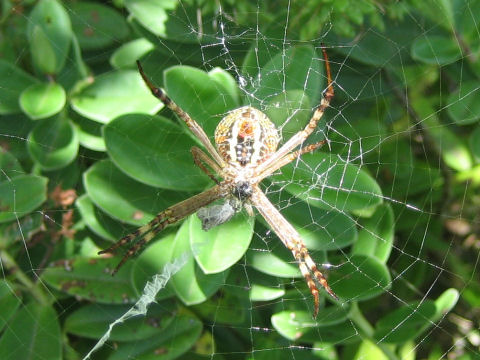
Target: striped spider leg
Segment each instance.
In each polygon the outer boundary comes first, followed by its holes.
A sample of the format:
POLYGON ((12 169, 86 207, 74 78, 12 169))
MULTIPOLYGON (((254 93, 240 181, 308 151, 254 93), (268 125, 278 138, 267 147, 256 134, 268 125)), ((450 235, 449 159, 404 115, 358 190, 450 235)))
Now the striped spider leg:
POLYGON ((154 95, 176 114, 185 123, 206 149, 207 153, 194 146, 191 150, 194 162, 216 185, 201 193, 170 207, 156 216, 152 221, 126 236, 107 249, 100 251, 99 254, 111 253, 126 245, 130 246, 118 265, 113 271, 112 275, 133 255, 167 226, 173 224, 194 213, 200 218, 204 231, 227 221, 243 207, 252 216, 254 206, 287 248, 291 251, 314 298, 314 318, 317 314, 319 306, 319 292, 317 284, 324 288, 333 298, 338 299, 324 276, 317 268, 299 234, 274 206, 260 189, 259 185, 262 180, 307 152, 311 152, 324 145, 324 141, 301 147, 305 140, 312 134, 334 95, 327 52, 322 48, 327 76, 327 89, 320 104, 304 129, 295 134, 278 150, 279 136, 276 127, 265 114, 249 105, 230 111, 219 123, 215 131, 216 150, 202 128, 184 111, 169 98, 163 90, 154 86, 144 73, 141 64, 137 61, 139 71, 145 83, 154 95), (225 199, 225 204, 206 207, 218 199, 225 199))

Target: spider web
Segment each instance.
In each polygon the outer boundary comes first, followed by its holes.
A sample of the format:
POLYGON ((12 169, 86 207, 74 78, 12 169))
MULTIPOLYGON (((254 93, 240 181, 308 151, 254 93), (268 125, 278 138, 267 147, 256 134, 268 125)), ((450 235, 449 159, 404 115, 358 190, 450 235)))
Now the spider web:
MULTIPOLYGON (((210 186, 209 179, 189 165, 191 176, 180 177, 193 140, 183 128, 151 120, 161 107, 156 101, 142 103, 146 110, 120 114, 126 120, 115 127, 103 124, 113 122, 114 104, 108 115, 83 102, 102 93, 70 93, 68 113, 80 134, 80 149, 73 160, 56 169, 41 169, 43 152, 52 153, 62 147, 52 136, 66 137, 69 133, 54 120, 30 120, 9 115, 0 120, 1 146, 19 160, 20 167, 10 158, 2 160, 0 196, 14 204, 3 213, 15 216, 2 224, 1 297, 6 309, 1 321, 0 358, 12 358, 11 349, 29 345, 24 323, 41 327, 38 337, 56 338, 79 359, 89 353, 111 323, 122 329, 109 333, 111 339, 90 358, 147 358, 151 346, 158 358, 262 359, 279 358, 371 359, 472 358, 480 356, 478 262, 479 154, 477 56, 480 39, 477 23, 478 1, 464 1, 449 5, 442 2, 355 5, 351 2, 321 2, 303 6, 286 0, 278 12, 272 4, 251 1, 243 4, 197 4, 184 0, 162 4, 169 21, 148 23, 149 17, 127 2, 124 11, 133 17, 128 25, 144 38, 145 51, 131 56, 111 56, 127 39, 84 16, 84 9, 74 4, 62 4, 74 24, 110 39, 110 47, 82 48, 83 60, 99 75, 112 77, 99 84, 118 81, 117 73, 133 67, 119 65, 122 59, 140 58, 147 74, 212 135, 216 124, 231 109, 248 104, 265 112, 277 126, 283 142, 306 125, 326 88, 325 65, 321 49, 325 47, 330 58, 335 97, 306 145, 325 139, 327 143, 314 154, 306 154, 262 182, 262 191, 302 236, 312 256, 341 301, 322 298, 319 316, 312 320, 313 298, 291 255, 258 214, 254 222, 243 211, 230 222, 208 232, 194 233, 200 222, 194 215, 178 227, 168 229, 137 258, 128 261, 124 274, 111 279, 105 271, 120 259, 98 259, 96 251, 147 221, 155 213, 210 186), (48 197, 26 215, 18 208, 24 201, 18 177, 31 174, 48 179, 48 197), (159 285, 156 304, 149 297, 142 316, 120 323, 138 299, 145 299, 144 287, 154 274, 170 271, 159 285), (113 206, 101 200, 106 189, 132 194, 113 206), (139 211, 128 221, 116 210, 126 203, 139 211), (225 269, 220 264, 231 252, 242 255, 225 269), (128 152, 144 154, 134 162, 121 162, 128 152), (195 244, 178 240, 194 235, 203 239, 195 244), (111 150, 118 141, 127 152, 111 150), (151 150, 169 149, 158 157, 151 150), (97 141, 104 136, 108 151, 97 141), (61 340, 59 326, 69 335, 61 340), (222 252, 208 243, 223 244, 222 252), (132 177, 141 167, 149 169, 132 177)), ((61 79, 63 86, 80 70, 74 50, 69 52, 61 79)), ((20 51, 5 55, 8 61, 34 74, 31 66, 24 66, 28 44, 20 43, 20 51)), ((0 91, 7 95, 16 93, 17 85, 3 81, 0 91)), ((132 96, 119 92, 124 101, 147 98, 132 87, 132 96)), ((35 348, 32 358, 53 358, 35 348)), ((32 23, 29 13, 19 13, 19 20, 32 23)), ((176 117, 164 110, 159 113, 174 122, 176 117)), ((12 76, 17 71, 7 67, 4 77, 12 76)))

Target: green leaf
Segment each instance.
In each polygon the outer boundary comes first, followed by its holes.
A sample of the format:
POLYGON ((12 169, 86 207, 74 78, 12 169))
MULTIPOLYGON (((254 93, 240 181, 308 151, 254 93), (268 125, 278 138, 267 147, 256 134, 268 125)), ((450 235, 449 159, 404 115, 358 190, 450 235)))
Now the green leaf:
POLYGON ((472 133, 471 133, 469 141, 471 151, 477 162, 477 163, 480 162, 480 125, 478 125, 472 133))
POLYGON ((104 161, 99 161, 84 173, 84 184, 86 191, 93 203, 113 218, 138 226, 143 225, 154 218, 154 216, 168 207, 184 199, 186 194, 157 189, 137 182, 127 176, 115 167, 111 161, 106 160, 104 161))
POLYGON ((377 322, 374 337, 380 342, 395 343, 400 344, 413 339, 419 336, 438 321, 444 318, 447 313, 452 309, 459 299, 459 292, 455 289, 448 289, 438 297, 436 301, 428 300, 416 302, 397 309, 386 315, 377 322))
POLYGON ((84 147, 88 149, 96 151, 104 152, 106 151, 106 147, 104 139, 102 136, 102 127, 103 125, 91 120, 79 116, 75 116, 73 118, 78 136, 80 144, 84 147))
POLYGON ((10 322, 3 335, 0 340, 0 358, 5 359, 19 359, 26 360, 41 359, 58 360, 62 359, 62 339, 58 315, 52 307, 48 305, 42 305, 35 302, 32 302, 22 308, 10 322))
POLYGON ((352 254, 373 256, 381 262, 386 263, 392 250, 394 235, 394 215, 390 204, 382 204, 377 207, 375 212, 370 218, 362 219, 360 221, 360 229, 358 239, 355 243, 352 250, 352 254))
POLYGON ((429 128, 429 132, 435 142, 435 145, 441 150, 440 152, 446 164, 453 169, 458 171, 469 170, 472 166, 472 160, 471 155, 464 141, 452 131, 446 127, 436 127, 434 128, 429 128))
POLYGON ((21 109, 18 100, 22 92, 31 85, 37 83, 36 79, 16 66, 0 58, 0 87, 2 90, 2 99, 0 102, 0 114, 4 115, 5 114, 18 113, 21 109))
MULTIPOLYGON (((282 297, 286 293, 285 289, 281 283, 279 282, 277 278, 270 276, 252 269, 248 273, 248 278, 243 280, 246 281, 245 286, 250 287, 250 291, 249 296, 250 301, 270 301, 282 297)), ((240 284, 240 280, 236 278, 234 280, 236 284, 240 284)), ((240 276, 245 275, 241 274, 240 276)))
POLYGON ((0 177, 0 183, 5 181, 11 178, 19 176, 25 174, 18 160, 9 152, 2 147, 0 149, 0 170, 1 168, 0 177))
POLYGON ((56 83, 38 83, 30 86, 21 93, 19 101, 23 112, 24 112, 33 120, 43 119, 55 115, 63 109, 66 101, 66 93, 62 86, 56 83))
POLYGON ((249 246, 253 235, 254 219, 241 212, 227 222, 213 228, 208 231, 202 231, 201 222, 196 215, 192 215, 189 219, 190 227, 190 243, 194 252, 195 260, 205 274, 212 274, 221 272, 229 268, 243 257, 249 246))
MULTIPOLYGON (((65 321, 65 331, 71 334, 91 339, 99 339, 107 330, 109 325, 119 318, 131 308, 131 305, 119 305, 87 304, 72 312, 68 316, 65 321)), ((146 316, 131 318, 124 322, 119 326, 114 327, 110 335, 109 341, 137 341, 154 336, 165 331, 168 326, 174 321, 175 309, 167 304, 153 304, 149 307, 146 316)))
POLYGON ((391 286, 391 279, 387 266, 375 258, 363 255, 353 255, 347 262, 329 272, 329 284, 337 295, 342 299, 358 301, 367 300, 375 297, 387 291, 391 286))
POLYGON ((71 103, 73 109, 86 118, 102 123, 107 123, 117 116, 129 113, 135 113, 154 114, 164 106, 158 99, 153 96, 144 83, 138 71, 128 70, 123 70, 109 73, 98 76, 93 83, 72 96, 71 103))
POLYGON ((153 2, 146 0, 125 0, 125 6, 128 10, 143 26, 156 35, 162 37, 166 37, 166 23, 169 18, 167 11, 175 9, 177 2, 174 0, 165 0, 161 2, 153 2))
POLYGON ((456 170, 461 171, 470 169, 472 165, 472 159, 467 147, 459 136, 447 127, 443 126, 437 117, 431 114, 436 114, 436 111, 432 107, 431 103, 422 97, 417 97, 412 102, 414 105, 415 109, 424 120, 422 121, 422 125, 430 137, 434 145, 446 164, 450 167, 456 170))
POLYGON ((46 268, 42 275, 42 280, 54 288, 70 295, 85 299, 99 303, 112 304, 122 304, 135 302, 137 294, 131 283, 130 272, 130 262, 123 266, 115 276, 112 276, 110 272, 119 260, 116 258, 104 259, 106 258, 77 258, 55 263, 54 266, 46 268))
POLYGON ((72 17, 72 26, 82 50, 98 50, 115 45, 120 42, 128 36, 129 29, 123 16, 112 8, 104 5, 92 2, 73 2, 70 9, 75 16, 72 17))
POLYGON ((2 315, 0 318, 0 331, 3 331, 4 327, 9 321, 11 317, 15 314, 21 303, 21 297, 19 297, 19 294, 16 294, 14 289, 10 283, 4 280, 0 280, 0 309, 2 309, 2 315))
POLYGON ((372 359, 381 360, 387 360, 389 359, 381 349, 374 343, 370 341, 365 339, 366 340, 363 340, 358 349, 355 355, 354 360, 372 359))
POLYGON ((192 67, 186 66, 175 66, 168 69, 164 72, 164 81, 166 92, 174 102, 200 124, 208 136, 212 137, 215 129, 221 118, 225 115, 227 111, 232 110, 238 107, 237 99, 231 95, 237 91, 231 88, 232 84, 226 75, 221 78, 218 73, 218 69, 208 73, 192 67))
POLYGON ((200 304, 192 306, 192 310, 205 321, 206 320, 219 324, 240 325, 245 323, 245 321, 250 314, 251 302, 245 297, 239 297, 235 294, 226 290, 219 292, 219 296, 214 296, 211 298, 200 304))
POLYGON ((72 38, 72 32, 70 18, 61 4, 55 0, 43 0, 38 2, 30 14, 27 33, 30 44, 30 49, 34 65, 42 72, 48 74, 55 74, 61 71, 68 55, 72 38))
POLYGON ((307 311, 295 310, 282 311, 272 315, 271 320, 273 327, 284 337, 290 340, 299 340, 309 333, 324 332, 323 328, 342 323, 347 320, 347 312, 340 309, 335 306, 331 306, 320 309, 316 319, 312 319, 312 313, 307 311))
POLYGON ((458 89, 458 90, 449 95, 447 102, 448 102, 447 111, 450 117, 454 120, 457 125, 468 125, 477 122, 480 118, 480 87, 477 81, 470 82, 464 81, 458 89))
POLYGON ((260 284, 252 283, 250 293, 250 301, 269 301, 277 299, 285 295, 285 290, 282 288, 271 286, 267 286, 260 284))
POLYGON ((252 267, 262 273, 277 277, 286 278, 301 278, 302 276, 298 267, 290 251, 284 247, 279 240, 275 239, 277 246, 270 247, 264 250, 256 237, 254 237, 252 246, 247 253, 247 263, 252 267))
POLYGON ((312 319, 312 312, 295 310, 293 311, 284 311, 274 314, 271 319, 273 327, 278 331, 281 336, 291 341, 298 341, 304 343, 316 342, 319 338, 323 341, 331 343, 343 343, 346 339, 358 337, 358 331, 350 321, 346 321, 346 312, 334 307, 329 307, 324 309, 320 310, 317 320, 312 319))
MULTIPOLYGON (((185 265, 173 277, 171 281, 177 295, 186 305, 190 305, 202 303, 220 288, 225 282, 227 276, 228 270, 220 273, 208 275, 204 274, 200 268, 195 263, 193 256, 190 257, 185 265)), ((189 239, 190 233, 190 224, 186 220, 177 232, 171 251, 171 261, 176 258, 190 254, 190 243, 189 239)))
POLYGON ((110 217, 95 206, 87 194, 85 194, 76 199, 75 205, 78 209, 81 216, 87 226, 97 235, 114 242, 118 240, 129 232, 129 228, 125 229, 124 226, 110 217))
POLYGON ((143 56, 154 49, 154 45, 145 38, 138 38, 140 39, 133 40, 124 44, 115 50, 110 59, 110 63, 114 68, 119 69, 131 67, 135 66, 135 62, 143 56))
POLYGON ((158 333, 153 337, 143 340, 123 343, 119 343, 115 350, 107 360, 141 359, 150 360, 156 359, 159 360, 167 360, 174 359, 191 349, 199 337, 202 331, 202 322, 194 316, 186 313, 177 313, 174 319, 164 331, 158 333))
POLYGON ((0 223, 14 220, 26 215, 41 205, 47 199, 47 178, 33 175, 21 175, 1 183, 0 184, 0 223))
POLYGON ((435 35, 426 35, 416 39, 412 45, 411 54, 414 59, 427 64, 443 66, 452 63, 461 58, 462 54, 458 42, 451 38, 435 35))
POLYGON ((27 145, 30 154, 34 161, 44 170, 53 170, 63 168, 72 162, 77 156, 79 148, 79 142, 75 127, 68 119, 60 117, 45 119, 39 122, 30 134, 27 145))
MULTIPOLYGON (((321 84, 323 80, 322 74, 324 69, 324 61, 322 57, 318 55, 313 46, 307 45, 300 45, 289 48, 284 52, 278 52, 260 71, 259 75, 260 83, 250 90, 255 90, 255 99, 252 105, 260 105, 271 97, 292 90, 302 90, 311 103, 317 103, 320 99, 322 89, 321 84)), ((306 110, 311 112, 311 108, 306 110)))
MULTIPOLYGON (((265 113, 271 121, 275 123, 277 127, 281 127, 282 137, 287 139, 305 126, 312 116, 312 105, 310 100, 303 90, 287 90, 277 95, 273 95, 266 100, 261 106, 265 108, 265 113)), ((324 128, 325 118, 322 119, 318 126, 319 129, 324 128)))
POLYGON ((347 247, 356 241, 358 235, 355 222, 351 217, 346 214, 332 210, 327 211, 319 208, 310 206, 304 201, 293 199, 288 193, 284 192, 281 195, 281 200, 277 205, 281 210, 282 214, 296 229, 309 250, 336 250, 347 247), (284 208, 282 204, 286 204, 284 208))
POLYGON ((212 181, 198 168, 194 165, 190 149, 195 143, 190 136, 185 133, 183 129, 171 121, 159 116, 153 116, 138 114, 131 114, 118 117, 105 127, 103 132, 108 153, 115 164, 125 173, 143 183, 153 186, 181 191, 202 190, 212 181))
MULTIPOLYGON (((165 265, 171 262, 171 253, 176 233, 174 230, 167 230, 160 236, 158 236, 148 244, 145 250, 134 260, 133 269, 133 275, 132 277, 138 293, 142 292, 147 282, 152 280, 153 276, 161 273, 165 265)), ((157 300, 169 298, 175 295, 170 278, 166 285, 156 296, 157 300)))
POLYGON ((312 154, 304 154, 300 162, 283 167, 280 175, 274 176, 275 181, 280 181, 287 184, 285 190, 313 206, 329 210, 333 209, 341 212, 345 212, 375 208, 382 203, 382 194, 379 186, 374 179, 363 170, 352 164, 346 162, 334 154, 316 152, 312 154))
MULTIPOLYGON (((334 32, 329 32, 327 37, 324 41, 329 44, 335 44, 341 46, 335 46, 335 52, 364 64, 377 68, 388 66, 405 66, 406 63, 411 62, 407 49, 409 49, 412 40, 425 33, 425 29, 413 16, 404 16, 396 21, 385 21, 385 31, 372 30, 375 28, 370 28, 357 34, 351 38, 341 38, 336 36, 334 32), (385 34, 388 34, 388 38, 385 38, 385 34)), ((342 85, 342 88, 349 89, 349 88, 342 85)), ((352 94, 358 94, 354 90, 352 94)), ((337 22, 342 20, 338 17, 337 22)), ((342 67, 342 71, 347 70, 342 67)), ((340 80, 339 84, 344 84, 340 80)))

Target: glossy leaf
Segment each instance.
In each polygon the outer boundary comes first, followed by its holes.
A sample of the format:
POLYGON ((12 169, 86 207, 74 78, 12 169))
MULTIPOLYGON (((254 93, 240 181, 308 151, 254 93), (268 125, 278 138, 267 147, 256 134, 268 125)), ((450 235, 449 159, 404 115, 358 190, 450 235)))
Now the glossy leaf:
POLYGON ((145 54, 153 50, 155 46, 145 38, 140 38, 126 43, 119 47, 112 55, 110 59, 110 63, 114 68, 119 69, 131 67, 135 66, 135 61, 141 58, 145 54))
MULTIPOLYGON (((291 47, 284 52, 277 53, 261 70, 259 75, 260 83, 255 85, 255 99, 261 103, 253 103, 253 105, 259 107, 263 101, 265 101, 272 97, 291 90, 302 90, 311 103, 319 102, 322 89, 324 62, 322 56, 318 54, 312 46, 305 45, 291 47)), ((311 108, 306 110, 311 112, 311 108)), ((281 108, 285 105, 280 105, 281 108)))
POLYGON ((443 36, 427 35, 418 38, 413 42, 411 52, 413 58, 427 64, 436 65, 446 65, 456 61, 462 56, 459 44, 452 38, 448 38, 443 36))
POLYGON ((212 182, 199 168, 194 165, 190 148, 195 144, 190 135, 186 134, 183 129, 171 121, 163 117, 138 114, 130 114, 118 117, 104 128, 103 132, 108 153, 115 164, 125 173, 141 182, 152 186, 181 191, 202 190, 212 182))
POLYGON ((165 330, 148 339, 137 341, 124 343, 120 343, 108 360, 121 360, 131 358, 142 360, 151 360, 155 359, 160 360, 174 359, 186 352, 193 346, 201 334, 202 328, 202 322, 194 316, 186 313, 179 313, 165 330))
POLYGON ((385 316, 380 320, 376 324, 375 338, 380 342, 397 343, 401 343, 413 339, 421 333, 424 329, 430 325, 435 314, 435 301, 427 300, 421 303, 414 303, 397 309, 393 312, 385 316))
POLYGON ((105 152, 106 148, 104 139, 102 136, 102 125, 98 123, 88 119, 81 117, 75 117, 74 122, 78 136, 80 144, 84 147, 88 149, 96 151, 105 152))
MULTIPOLYGON (((132 278, 138 293, 142 292, 147 282, 152 280, 152 277, 158 274, 162 273, 165 265, 171 262, 171 252, 176 233, 174 229, 167 230, 150 242, 137 258, 132 259, 133 265, 133 271, 132 278)), ((171 279, 168 279, 166 286, 157 293, 156 298, 157 300, 169 298, 175 296, 171 279)))
POLYGON ((290 194, 285 192, 281 194, 281 202, 275 205, 280 208, 282 214, 295 228, 300 234, 308 249, 313 250, 337 250, 350 245, 356 241, 358 235, 355 222, 351 217, 346 214, 332 210, 327 211, 316 207, 310 206, 304 201, 292 199, 290 194), (283 209, 283 204, 287 205, 283 209))
POLYGON ((46 170, 55 170, 66 166, 74 160, 78 154, 79 142, 76 130, 71 122, 67 119, 59 117, 45 119, 38 123, 30 134, 28 144, 27 142, 28 149, 32 157, 40 167, 46 170))
POLYGON ((345 322, 347 319, 346 312, 340 311, 333 306, 321 309, 318 314, 316 320, 312 318, 312 313, 307 311, 295 310, 291 310, 279 312, 272 315, 271 319, 273 327, 284 337, 290 340, 299 340, 308 333, 314 333, 316 332, 323 333, 325 327, 327 327, 345 322))
MULTIPOLYGON (((131 305, 119 305, 87 304, 72 312, 65 320, 65 329, 68 333, 83 337, 94 339, 100 338, 107 330, 109 325, 119 318, 131 308, 131 305)), ((148 313, 144 316, 132 318, 123 323, 119 326, 114 327, 110 336, 110 341, 137 341, 148 338, 163 332, 174 320, 175 309, 171 306, 170 312, 158 304, 153 304, 148 308, 148 313)))
POLYGON ((446 164, 453 169, 459 171, 471 169, 472 163, 472 158, 467 146, 456 134, 445 127, 441 127, 437 128, 430 128, 430 133, 436 144, 436 146, 440 147, 442 156, 446 164))
POLYGON ((422 123, 422 125, 429 135, 433 144, 440 154, 446 164, 453 169, 460 171, 471 169, 472 164, 472 159, 467 147, 457 134, 448 128, 442 125, 436 116, 432 116, 435 112, 431 104, 423 98, 416 98, 413 102, 415 105, 415 109, 420 115, 425 117, 425 119, 422 123))
MULTIPOLYGON (((256 105, 264 109, 265 114, 279 127, 281 127, 282 138, 287 139, 306 125, 313 114, 312 108, 314 107, 309 97, 305 95, 305 91, 298 89, 292 89, 270 97, 261 105, 256 105)), ((324 128, 324 119, 323 117, 318 126, 319 129, 324 128)))
POLYGON ((237 277, 234 278, 235 284, 240 286, 245 285, 245 287, 249 287, 249 297, 250 301, 268 301, 276 299, 284 296, 286 292, 284 287, 279 281, 279 279, 273 276, 270 276, 252 269, 248 271, 248 278, 244 279, 244 273, 239 273, 237 277), (245 281, 244 285, 241 280, 245 281))
POLYGON ((471 151, 477 162, 477 163, 480 162, 480 125, 475 129, 470 136, 469 143, 470 141, 470 147, 471 151))
POLYGON ((0 58, 0 87, 2 90, 2 101, 0 101, 0 114, 5 114, 18 113, 21 109, 18 100, 19 97, 22 92, 31 85, 37 83, 36 79, 16 66, 0 58))
POLYGON ((129 30, 125 19, 116 11, 111 7, 101 4, 93 2, 76 2, 71 4, 71 11, 76 15, 72 17, 72 26, 82 50, 93 50, 102 49, 109 46, 113 46, 127 37, 129 30))
POLYGON ((0 309, 2 309, 2 315, 0 318, 0 331, 4 331, 3 330, 5 326, 9 321, 11 317, 15 314, 21 303, 21 297, 17 294, 12 286, 12 284, 4 280, 0 280, 0 309))
POLYGON ((194 252, 195 260, 205 274, 212 274, 221 272, 229 268, 243 257, 249 246, 253 235, 254 219, 241 212, 225 223, 215 227, 207 231, 202 230, 201 222, 195 214, 189 218, 190 230, 190 243, 194 252))
POLYGON ((328 210, 333 209, 342 212, 354 211, 374 208, 382 202, 382 194, 379 186, 372 177, 363 170, 352 164, 347 163, 335 155, 317 152, 312 154, 306 154, 302 156, 302 161, 297 164, 290 164, 282 168, 280 175, 275 176, 275 180, 286 182, 285 190, 311 205, 328 210))
POLYGON ((70 18, 68 14, 61 4, 56 0, 42 0, 37 3, 30 15, 27 34, 30 44, 30 48, 33 62, 40 71, 47 74, 54 74, 60 72, 64 65, 68 55, 72 38, 72 32, 70 18))
POLYGON ((372 28, 355 35, 350 38, 341 38, 337 36, 332 32, 329 32, 326 42, 328 44, 336 44, 341 46, 335 46, 335 51, 362 64, 365 64, 377 68, 395 66, 405 66, 405 64, 411 62, 408 50, 411 46, 412 40, 425 33, 425 28, 420 25, 415 17, 404 16, 394 21, 385 21, 383 25, 385 27, 384 31, 376 31, 372 28), (388 39, 385 39, 385 34, 388 34, 388 39))
POLYGON ((171 281, 177 295, 186 305, 190 305, 202 303, 220 288, 225 282, 227 271, 209 275, 204 274, 200 268, 196 264, 194 258, 190 254, 190 225, 188 221, 182 224, 176 235, 171 251, 171 260, 187 254, 189 258, 186 264, 173 277, 171 281))
POLYGON ((129 274, 130 263, 125 264, 114 277, 110 272, 118 262, 119 258, 109 258, 111 259, 99 258, 94 259, 88 258, 77 258, 57 262, 53 266, 46 268, 42 275, 43 280, 55 289, 68 293, 68 294, 100 303, 111 304, 122 304, 135 302, 137 295, 132 285, 129 274))
POLYGON ((89 196, 93 203, 109 215, 114 218, 137 226, 145 224, 161 211, 165 210, 169 206, 181 201, 186 198, 186 194, 157 189, 137 182, 118 170, 112 162, 107 160, 103 161, 99 161, 84 173, 84 185, 89 196))
POLYGON ((392 208, 389 204, 382 204, 377 207, 375 213, 370 218, 362 219, 360 223, 360 229, 358 239, 353 247, 352 253, 358 255, 362 254, 374 257, 380 261, 386 263, 392 250, 394 235, 394 216, 392 208))
POLYGON ((21 108, 31 119, 36 120, 46 118, 56 114, 64 107, 66 100, 66 95, 65 91, 61 85, 54 83, 41 83, 39 84, 34 84, 23 91, 19 99, 21 108))
POLYGON ((266 286, 261 284, 253 283, 251 287, 250 296, 250 301, 268 301, 280 298, 285 295, 285 290, 282 288, 271 286, 266 286))
POLYGON ((134 113, 155 114, 163 105, 159 100, 154 97, 147 88, 138 72, 133 70, 123 70, 109 73, 98 76, 93 83, 72 96, 71 103, 73 109, 86 118, 102 123, 107 123, 118 116, 129 113, 134 113))
POLYGON ((236 91, 236 85, 232 88, 234 82, 225 80, 231 75, 225 73, 223 81, 220 77, 217 70, 208 73, 192 67, 186 66, 175 66, 168 69, 164 72, 164 79, 165 89, 167 93, 175 102, 179 106, 201 125, 209 137, 213 137, 214 131, 221 118, 225 115, 227 111, 232 110, 238 107, 237 98, 232 96, 236 91))
POLYGON ((358 301, 370 299, 379 295, 387 291, 391 285, 391 278, 386 265, 382 263, 375 258, 363 255, 353 255, 347 262, 336 268, 330 271, 328 280, 330 285, 338 296, 343 299, 351 301, 358 301))
POLYGON ((169 0, 156 3, 146 0, 126 0, 125 5, 131 14, 146 28, 157 36, 166 37, 166 22, 169 18, 167 12, 169 10, 175 9, 177 3, 173 0, 169 0))
MULTIPOLYGON (((90 229, 96 234, 104 238, 112 241, 116 241, 125 235, 129 231, 128 227, 127 229, 117 221, 114 220, 103 212, 97 207, 96 207, 88 196, 85 194, 76 199, 75 204, 82 218, 90 229)), ((131 228, 132 232, 133 228, 131 228)))
POLYGON ((366 339, 364 340, 363 340, 358 349, 353 360, 371 359, 382 360, 387 360, 389 359, 379 347, 374 343, 366 339))
POLYGON ((1 183, 0 184, 0 223, 10 221, 24 216, 39 207, 47 198, 47 183, 48 179, 43 177, 32 175, 21 175, 1 183))
POLYGON ((458 90, 452 93, 448 98, 448 104, 447 111, 450 117, 454 120, 457 125, 468 125, 477 122, 480 118, 480 87, 477 81, 472 82, 466 82, 462 83, 458 90))
POLYGON ((449 289, 439 296, 436 301, 428 300, 420 302, 416 302, 399 308, 380 319, 377 323, 374 337, 380 342, 395 343, 399 344, 414 339, 423 333, 429 328, 435 325, 435 322, 443 318, 447 312, 451 310, 458 300, 458 291, 454 289, 449 289))
POLYGON ((250 312, 251 302, 245 297, 242 298, 231 292, 227 291, 222 291, 218 296, 214 296, 202 303, 192 307, 192 310, 205 321, 207 319, 218 324, 228 324, 237 325, 243 324, 250 312))
POLYGON ((19 162, 12 154, 5 150, 6 149, 0 148, 0 169, 3 169, 0 173, 0 183, 5 181, 11 178, 25 174, 19 162))
POLYGON ((294 262, 293 256, 286 248, 282 248, 284 244, 277 243, 278 246, 275 246, 267 251, 261 251, 264 249, 259 249, 253 244, 247 254, 247 261, 250 266, 263 273, 273 276, 285 278, 300 278, 302 277, 298 267, 294 262))
POLYGON ((52 306, 31 302, 18 311, 16 315, 9 324, 0 340, 0 358, 5 359, 20 359, 24 360, 43 359, 59 360, 62 359, 62 338, 60 329, 59 318, 52 306))

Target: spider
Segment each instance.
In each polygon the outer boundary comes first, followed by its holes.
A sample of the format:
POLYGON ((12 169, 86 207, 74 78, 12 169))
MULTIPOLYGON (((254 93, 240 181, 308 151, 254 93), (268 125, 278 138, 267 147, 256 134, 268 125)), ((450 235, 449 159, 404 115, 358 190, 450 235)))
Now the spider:
POLYGON ((216 128, 214 135, 216 150, 200 125, 170 99, 162 89, 155 87, 145 74, 139 61, 137 63, 139 72, 152 94, 181 118, 203 145, 210 156, 197 147, 192 147, 191 151, 194 162, 201 170, 215 182, 215 186, 166 209, 147 224, 121 239, 110 247, 98 254, 113 253, 119 248, 129 244, 130 246, 121 260, 112 272, 113 276, 126 261, 167 226, 175 223, 196 212, 202 222, 203 229, 207 230, 228 220, 243 207, 253 216, 252 207, 256 208, 283 243, 292 253, 309 288, 314 300, 314 319, 318 315, 319 297, 318 282, 333 298, 338 299, 324 276, 317 268, 299 234, 266 197, 259 185, 261 181, 279 169, 306 153, 321 147, 326 140, 301 147, 305 140, 312 134, 334 95, 327 52, 322 48, 327 78, 327 88, 320 103, 306 127, 294 135, 277 150, 280 139, 276 127, 264 113, 250 106, 245 106, 231 111, 221 120, 216 128), (215 201, 223 198, 227 199, 224 205, 207 206, 215 201), (219 181, 213 174, 224 180, 219 181))

